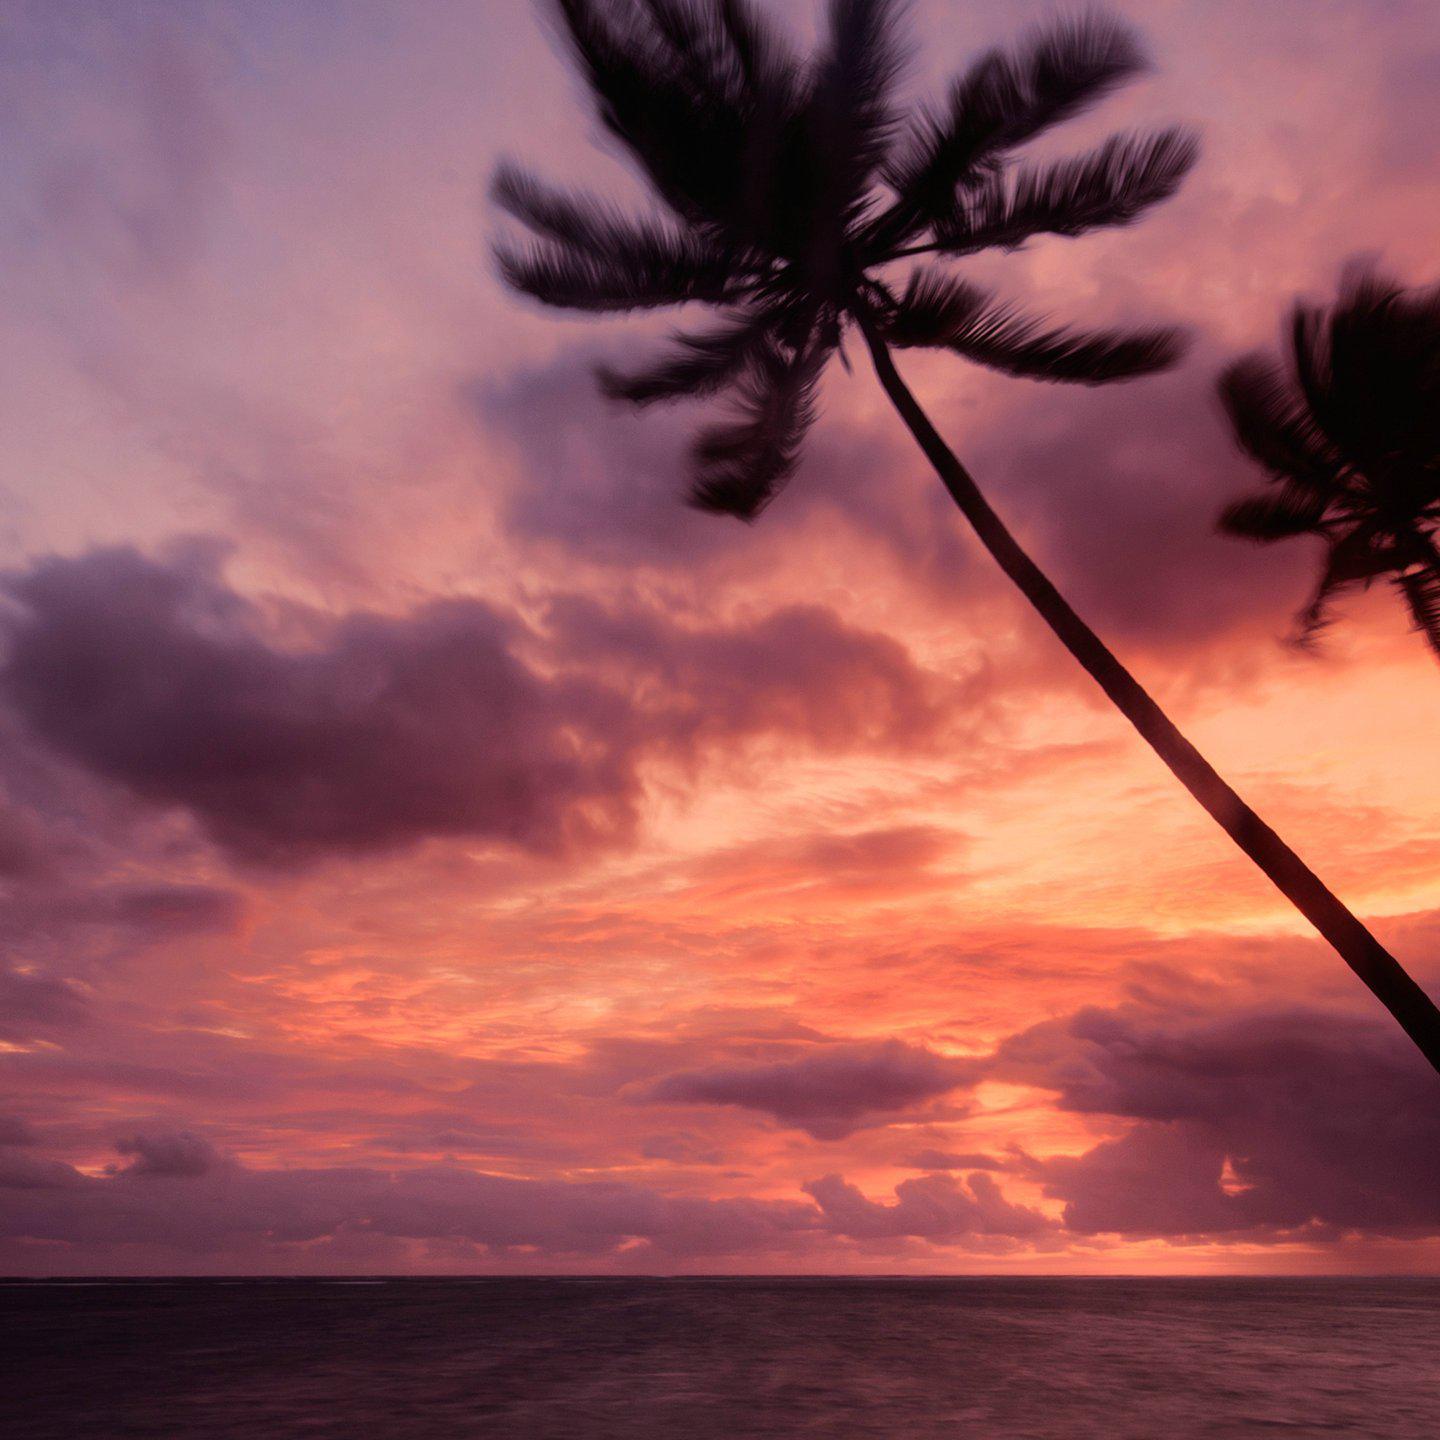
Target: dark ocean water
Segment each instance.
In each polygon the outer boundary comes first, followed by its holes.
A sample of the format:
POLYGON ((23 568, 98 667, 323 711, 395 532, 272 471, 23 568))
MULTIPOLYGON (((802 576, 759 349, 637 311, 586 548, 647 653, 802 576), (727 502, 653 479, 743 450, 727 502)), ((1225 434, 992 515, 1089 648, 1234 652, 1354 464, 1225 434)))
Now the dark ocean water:
POLYGON ((516 1437, 520 1440, 741 1440, 745 1437, 883 1437, 887 1440, 1056 1437, 1150 1440, 1276 1435, 1431 1440, 1440 1435, 1440 1281, 1349 1280, 810 1280, 207 1281, 0 1285, 4 1355, 0 1431, 9 1440, 79 1440, 83 1437, 407 1440, 435 1437, 516 1437))

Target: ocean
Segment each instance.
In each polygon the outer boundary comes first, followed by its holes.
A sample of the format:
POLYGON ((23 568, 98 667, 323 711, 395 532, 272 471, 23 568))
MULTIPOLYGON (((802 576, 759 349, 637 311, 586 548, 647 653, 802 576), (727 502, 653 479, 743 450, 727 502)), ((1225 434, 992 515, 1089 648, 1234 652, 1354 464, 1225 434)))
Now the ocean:
POLYGON ((0 1384, 0 1434, 9 1440, 170 1439, 499 1440, 747 1440, 751 1437, 876 1437, 885 1440, 1053 1440, 1157 1440, 1268 1435, 1433 1440, 1440 1431, 1440 1280, 1346 1279, 540 1279, 19 1282, 0 1285, 4 1377, 0 1384))

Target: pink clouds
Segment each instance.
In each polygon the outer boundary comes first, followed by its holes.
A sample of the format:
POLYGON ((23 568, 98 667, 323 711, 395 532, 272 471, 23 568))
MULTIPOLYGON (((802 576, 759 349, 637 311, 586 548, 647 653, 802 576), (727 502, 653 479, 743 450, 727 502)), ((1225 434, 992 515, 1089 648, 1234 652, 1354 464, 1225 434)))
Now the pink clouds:
POLYGON ((24 1121, 14 1117, 0 1116, 0 1146, 22 1146, 35 1144, 39 1137, 33 1128, 24 1121))
POLYGON ((262 1171, 230 1170, 210 1176, 170 1174, 164 1182, 130 1172, 92 1181, 74 1172, 56 1178, 54 1189, 64 1193, 32 1205, 25 1198, 37 1187, 27 1186, 8 1222, 21 1233, 39 1239, 167 1246, 197 1252, 235 1240, 279 1252, 320 1240, 350 1226, 380 1237, 460 1240, 495 1250, 538 1247, 553 1255, 582 1255, 612 1250, 638 1236, 710 1247, 755 1241, 757 1230, 772 1232, 794 1227, 798 1207, 669 1202, 652 1192, 617 1184, 566 1185, 519 1181, 439 1165, 392 1174, 358 1169, 262 1171))
MULTIPOLYGON (((527 151, 567 178, 623 192, 624 170, 600 160, 525 4, 432 4, 395 26, 390 6, 193 6, 158 33, 134 6, 79 27, 43 4, 18 16, 1 62, 6 273, 0 723, 0 1070, 15 1118, 0 1124, 7 1270, 294 1268, 937 1269, 1361 1264, 1392 1236, 1415 1267, 1438 1263, 1433 1092, 1351 1000, 1348 976, 1303 939, 1088 693, 987 566, 861 364, 831 375, 803 471, 758 528, 711 520, 682 506, 679 462, 694 415, 618 412, 594 391, 592 364, 633 359, 644 337, 540 320, 501 296, 487 267, 483 181, 499 151, 527 151), (179 545, 202 530, 229 550, 179 545)), ((1215 508, 1247 483, 1210 397, 1222 361, 1270 335, 1295 289, 1325 290, 1346 254, 1380 245, 1407 280, 1433 277, 1435 31, 1425 6, 1354 4, 1295 17, 1250 3, 1128 8, 1161 62, 1112 119, 1202 122, 1206 157, 1186 191, 1145 226, 1080 247, 1049 241, 1004 258, 993 278, 1028 306, 1096 321, 1174 319, 1198 332, 1194 357, 1175 374, 1110 394, 1060 394, 914 356, 904 366, 947 436, 1082 608, 1161 687, 1286 834, 1435 980, 1435 677, 1390 618, 1362 616, 1313 662, 1276 653, 1309 561, 1244 551, 1210 534, 1215 508)), ((1039 4, 916 5, 924 85, 1040 16, 1039 4)))
MULTIPOLYGON (((1164 1237, 1169 1243, 1332 1244, 1346 1235, 1413 1240, 1440 1235, 1431 1153, 1440 1104, 1433 1078, 1378 1026, 1339 1011, 1211 1010, 1186 1003, 1159 977, 1164 999, 1088 1010, 1011 1035, 989 1055, 955 1062, 900 1042, 784 1041, 793 1059, 721 1062, 687 1072, 664 1069, 676 1047, 652 1045, 550 1067, 472 1066, 469 1092, 451 1098, 451 1117, 494 1115, 536 1084, 546 1097, 534 1135, 488 1137, 441 1129, 444 1114, 429 1115, 430 1143, 517 1162, 520 1176, 407 1157, 402 1167, 313 1163, 276 1169, 223 1159, 214 1141, 192 1129, 152 1125, 112 1142, 125 1161, 95 1179, 58 1159, 44 1130, 17 1120, 4 1131, 0 1223, 8 1264, 43 1253, 49 1266, 101 1250, 124 1269, 127 1254, 166 1254, 178 1269, 206 1268, 208 1255, 263 1268, 300 1269, 341 1238, 386 1268, 421 1262, 421 1251, 383 1249, 445 1242, 449 1264, 527 1268, 568 1258, 681 1268, 738 1258, 833 1265, 862 1254, 904 1253, 915 1264, 936 1263, 951 1246, 994 1255, 1052 1257, 1075 1241, 1112 1246, 1125 1237, 1164 1237), (1102 1122, 1110 1133, 1070 1154, 911 1152, 900 1163, 929 1173, 897 1181, 889 1199, 816 1163, 890 1127, 972 1126, 979 1110, 933 1107, 937 1097, 999 1082, 1057 1093, 1060 1111, 1102 1122), (744 1137, 706 1116, 721 1107, 757 1110, 807 1138, 794 1147, 798 1178, 777 1190, 734 1171, 718 1196, 702 1181, 744 1137), (635 1132, 636 1152, 668 1169, 666 1180, 586 1179, 583 1149, 605 1150, 658 1103, 687 1106, 686 1129, 665 1136, 635 1132), (606 1133, 589 1135, 569 1154, 543 1143, 545 1128, 603 1115, 606 1133)), ((294 1062, 260 1065, 269 1085, 257 1091, 241 1073, 207 1088, 183 1081, 169 1093, 193 1106, 269 1105, 306 1085, 305 1070, 294 1062)), ((345 1081, 371 1110, 409 1105, 420 1093, 360 1068, 345 1081)), ((320 1070, 313 1077, 333 1096, 343 1077, 320 1070)))
POLYGON ((817 1048, 796 1058, 759 1064, 727 1064, 667 1075, 652 1083, 645 1092, 648 1099, 683 1104, 729 1105, 769 1114, 783 1124, 797 1126, 818 1139, 839 1140, 865 1125, 884 1123, 898 1112, 910 1111, 959 1087, 973 1075, 973 1069, 920 1047, 893 1040, 878 1043, 817 1048))
POLYGON ((944 704, 949 685, 920 668, 902 644, 885 635, 852 627, 823 606, 791 604, 734 626, 678 625, 657 610, 609 608, 578 597, 564 595, 547 608, 547 623, 562 654, 581 656, 624 686, 643 715, 651 694, 659 699, 658 739, 683 749, 760 734, 801 740, 816 748, 847 747, 905 750, 930 742, 952 722, 944 704))
MULTIPOLYGON (((213 1142, 192 1131, 150 1128, 114 1144, 128 1162, 95 1179, 48 1154, 44 1132, 13 1122, 0 1168, 0 1228, 8 1264, 42 1241, 51 1264, 95 1245, 124 1269, 126 1253, 167 1253, 178 1268, 204 1267, 207 1254, 289 1270, 342 1236, 387 1267, 405 1262, 382 1245, 447 1243, 449 1263, 506 1268, 574 1259, 682 1267, 737 1256, 801 1259, 899 1245, 1052 1255, 1069 1240, 1158 1235, 1172 1242, 1321 1243, 1349 1234, 1412 1239, 1440 1234, 1430 1132, 1440 1117, 1435 1082, 1376 1026, 1335 1012, 1253 1012, 1232 1017, 1133 1006, 1107 1011, 1092 1009, 1011 1037, 988 1057, 948 1067, 916 1046, 833 1044, 797 1061, 664 1075, 639 1100, 756 1107, 824 1142, 905 1121, 939 1090, 1001 1078, 1059 1092, 1061 1108, 1128 1127, 1072 1156, 917 1154, 904 1163, 932 1166, 926 1175, 900 1180, 888 1200, 834 1172, 796 1182, 793 1195, 731 1193, 721 1198, 631 1181, 512 1177, 455 1165, 256 1167, 221 1159, 213 1142), (1065 1207, 1059 1217, 1013 1193, 1035 1184, 1065 1207)), ((645 1154, 684 1167, 715 1165, 692 1121, 690 1131, 644 1141, 645 1154)), ((556 1098, 591 1089, 555 1073, 556 1098)))

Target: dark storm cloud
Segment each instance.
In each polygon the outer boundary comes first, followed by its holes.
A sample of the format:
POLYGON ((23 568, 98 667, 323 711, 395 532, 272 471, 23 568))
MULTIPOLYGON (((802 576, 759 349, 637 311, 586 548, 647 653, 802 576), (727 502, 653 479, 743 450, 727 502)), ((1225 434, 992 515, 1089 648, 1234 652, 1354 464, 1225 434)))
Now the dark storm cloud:
POLYGON ((623 762, 611 753, 587 754, 565 735, 567 724, 604 722, 605 698, 534 676, 508 650, 514 628, 486 605, 460 601, 432 605, 406 621, 360 614, 341 623, 328 647, 305 652, 285 652, 266 643, 246 603, 197 561, 160 564, 125 549, 42 563, 11 585, 26 614, 14 627, 2 685, 12 704, 52 746, 153 801, 188 807, 231 849, 259 859, 327 849, 359 851, 432 833, 476 833, 548 850, 595 823, 583 811, 588 802, 607 812, 600 824, 618 822, 627 797, 623 762))
POLYGON ((193 1178, 206 1174, 220 1163, 221 1158, 211 1143, 202 1137, 187 1131, 143 1133, 120 1139, 116 1144, 117 1153, 131 1158, 122 1173, 131 1176, 177 1178, 193 1178))
POLYGON ((803 1130, 818 1139, 835 1140, 935 1100, 974 1078, 973 1064, 954 1061, 917 1045, 892 1040, 824 1046, 791 1059, 762 1063, 728 1063, 667 1075, 652 1083, 644 1093, 651 1100, 684 1104, 734 1106, 767 1114, 782 1124, 803 1130))
POLYGON ((1130 1132, 1079 1155, 1037 1162, 1033 1172, 1065 1206, 1065 1223, 1072 1231, 1176 1236, 1241 1232, 1275 1236, 1306 1226, 1391 1234, 1440 1233, 1440 1080, 1389 1021, 1316 1010, 1276 1010, 1228 1016, 1169 1017, 1148 1007, 1111 1010, 1090 1009, 1012 1038, 999 1049, 994 1071, 1005 1078, 1056 1089, 1063 1109, 1136 1121, 1130 1132))
POLYGON ((834 1174, 808 1183, 804 1187, 824 1212, 827 1228, 840 1235, 865 1240, 917 1237, 937 1242, 953 1241, 965 1236, 987 1235, 1017 1238, 1034 1237, 1055 1226, 1037 1211, 1007 1202, 991 1176, 975 1173, 962 1182, 951 1176, 935 1174, 902 1181, 895 1189, 896 1202, 888 1205, 867 1199, 858 1188, 834 1174))
MULTIPOLYGON (((517 621, 476 600, 439 600, 402 617, 351 613, 312 649, 284 649, 271 642, 255 609, 224 582, 201 551, 163 563, 117 548, 42 562, 9 582, 17 607, 0 687, 11 705, 49 746, 153 802, 190 809, 223 845, 248 858, 272 861, 330 851, 363 852, 435 835, 473 835, 548 854, 625 836, 633 825, 642 786, 638 767, 649 757, 694 761, 703 745, 772 733, 836 747, 918 741, 940 723, 931 683, 895 641, 849 628, 826 610, 796 606, 736 627, 679 628, 646 611, 616 612, 585 600, 551 606, 552 654, 564 670, 541 674, 517 653, 538 638, 517 621)), ((185 905, 157 894, 156 905, 179 914, 185 905)))

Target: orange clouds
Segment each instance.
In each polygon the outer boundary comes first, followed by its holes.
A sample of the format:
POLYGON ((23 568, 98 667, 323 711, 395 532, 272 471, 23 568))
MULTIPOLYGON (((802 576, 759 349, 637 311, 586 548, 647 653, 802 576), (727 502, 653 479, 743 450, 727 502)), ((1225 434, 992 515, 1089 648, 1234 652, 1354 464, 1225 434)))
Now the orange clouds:
MULTIPOLYGON (((676 468, 689 418, 619 417, 593 395, 590 362, 626 360, 632 340, 543 324, 503 300, 484 271, 478 176, 521 137, 574 176, 596 167, 580 122, 557 105, 552 56, 508 6, 432 7, 384 45, 321 14, 180 20, 157 81, 143 81, 149 42, 123 22, 62 43, 46 16, 28 18, 27 124, 4 177, 29 230, 7 235, 7 476, 0 767, 0 1077, 0 1258, 10 1272, 117 1269, 1148 1270, 1434 1268, 1433 1096, 1338 963, 1227 846, 993 575, 862 374, 833 376, 807 466, 756 529, 683 509, 676 468), (216 143, 165 149, 190 114, 216 143), (150 231, 153 265, 124 257, 150 231), (181 546, 198 529, 231 548, 181 546)), ((1346 252, 1378 243, 1416 280, 1440 194, 1419 119, 1435 104, 1426 18, 1401 6, 1315 16, 1309 39, 1255 5, 1181 4, 1142 16, 1163 63, 1128 115, 1194 113, 1208 132, 1197 184, 1149 226, 1080 249, 1050 242, 1006 259, 1009 291, 1079 316, 1181 318, 1200 331, 1190 367, 1121 395, 1055 395, 918 359, 905 370, 1004 513, 1226 773, 1431 985, 1440 901, 1440 785, 1432 753, 1440 676, 1393 612, 1362 606, 1315 658, 1278 647, 1307 568, 1215 540, 1208 527, 1243 477, 1210 399, 1213 371, 1235 348, 1268 338, 1293 288, 1327 283, 1346 252)), ((1015 7, 920 6, 937 61, 1015 28, 1015 7)))

